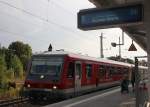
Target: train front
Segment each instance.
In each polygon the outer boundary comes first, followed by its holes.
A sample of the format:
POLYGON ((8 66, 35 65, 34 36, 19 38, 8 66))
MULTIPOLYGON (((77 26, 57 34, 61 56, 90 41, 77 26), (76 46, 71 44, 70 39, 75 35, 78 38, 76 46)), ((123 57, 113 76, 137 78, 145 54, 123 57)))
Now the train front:
POLYGON ((25 81, 24 87, 25 85, 25 91, 26 95, 32 99, 36 99, 53 98, 57 98, 63 95, 60 94, 62 94, 61 91, 60 92, 62 82, 61 81, 61 75, 63 67, 64 57, 59 55, 34 55, 31 62, 29 71, 25 81))

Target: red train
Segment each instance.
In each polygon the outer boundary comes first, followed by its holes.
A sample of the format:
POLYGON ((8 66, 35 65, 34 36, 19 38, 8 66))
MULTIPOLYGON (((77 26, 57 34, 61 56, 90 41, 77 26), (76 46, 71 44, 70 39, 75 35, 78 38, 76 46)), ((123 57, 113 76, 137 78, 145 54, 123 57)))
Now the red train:
POLYGON ((44 98, 42 97, 51 98, 63 98, 72 97, 81 94, 96 90, 103 88, 109 87, 120 84, 120 80, 122 79, 125 74, 129 76, 130 79, 130 77, 132 69, 132 65, 130 64, 119 62, 108 60, 94 58, 92 57, 75 54, 63 51, 56 51, 52 52, 47 52, 39 54, 33 55, 31 63, 28 74, 25 81, 25 89, 26 93, 31 97, 29 98, 44 98))

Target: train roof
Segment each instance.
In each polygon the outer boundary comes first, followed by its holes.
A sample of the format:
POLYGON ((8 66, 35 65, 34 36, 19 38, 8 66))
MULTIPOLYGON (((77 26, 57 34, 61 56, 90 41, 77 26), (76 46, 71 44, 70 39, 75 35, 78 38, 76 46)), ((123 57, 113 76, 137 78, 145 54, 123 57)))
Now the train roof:
POLYGON ((148 67, 146 66, 139 66, 140 69, 148 69, 148 67))
POLYGON ((114 60, 110 60, 102 58, 97 58, 85 55, 77 54, 65 51, 46 51, 48 52, 37 53, 39 54, 34 54, 34 56, 43 56, 58 55, 66 55, 70 57, 81 59, 86 60, 100 62, 106 63, 110 64, 109 63, 111 64, 122 65, 130 67, 135 65, 127 63, 115 61, 114 60))

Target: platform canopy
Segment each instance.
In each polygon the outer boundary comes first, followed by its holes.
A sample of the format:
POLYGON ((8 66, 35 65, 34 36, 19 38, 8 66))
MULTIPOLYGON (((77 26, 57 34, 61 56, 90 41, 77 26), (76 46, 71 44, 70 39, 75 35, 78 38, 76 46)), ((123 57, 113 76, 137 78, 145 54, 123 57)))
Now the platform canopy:
MULTIPOLYGON (((144 27, 144 23, 138 25, 128 26, 122 27, 122 29, 135 41, 138 45, 139 43, 139 45, 143 50, 147 52, 147 43, 146 32, 144 27)), ((98 8, 103 8, 111 6, 115 6, 131 3, 138 3, 136 2, 141 3, 143 3, 143 0, 90 0, 88 1, 92 3, 98 8)))

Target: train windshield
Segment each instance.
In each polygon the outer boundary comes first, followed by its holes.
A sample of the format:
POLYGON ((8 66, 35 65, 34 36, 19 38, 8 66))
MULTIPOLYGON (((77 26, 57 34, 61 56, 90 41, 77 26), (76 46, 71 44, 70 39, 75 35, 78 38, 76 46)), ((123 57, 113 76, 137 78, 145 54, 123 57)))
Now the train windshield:
POLYGON ((61 58, 55 58, 57 57, 53 58, 54 57, 50 58, 33 58, 32 63, 31 69, 30 73, 33 74, 44 74, 54 76, 59 76, 60 74, 63 62, 63 61, 59 59, 61 58))

